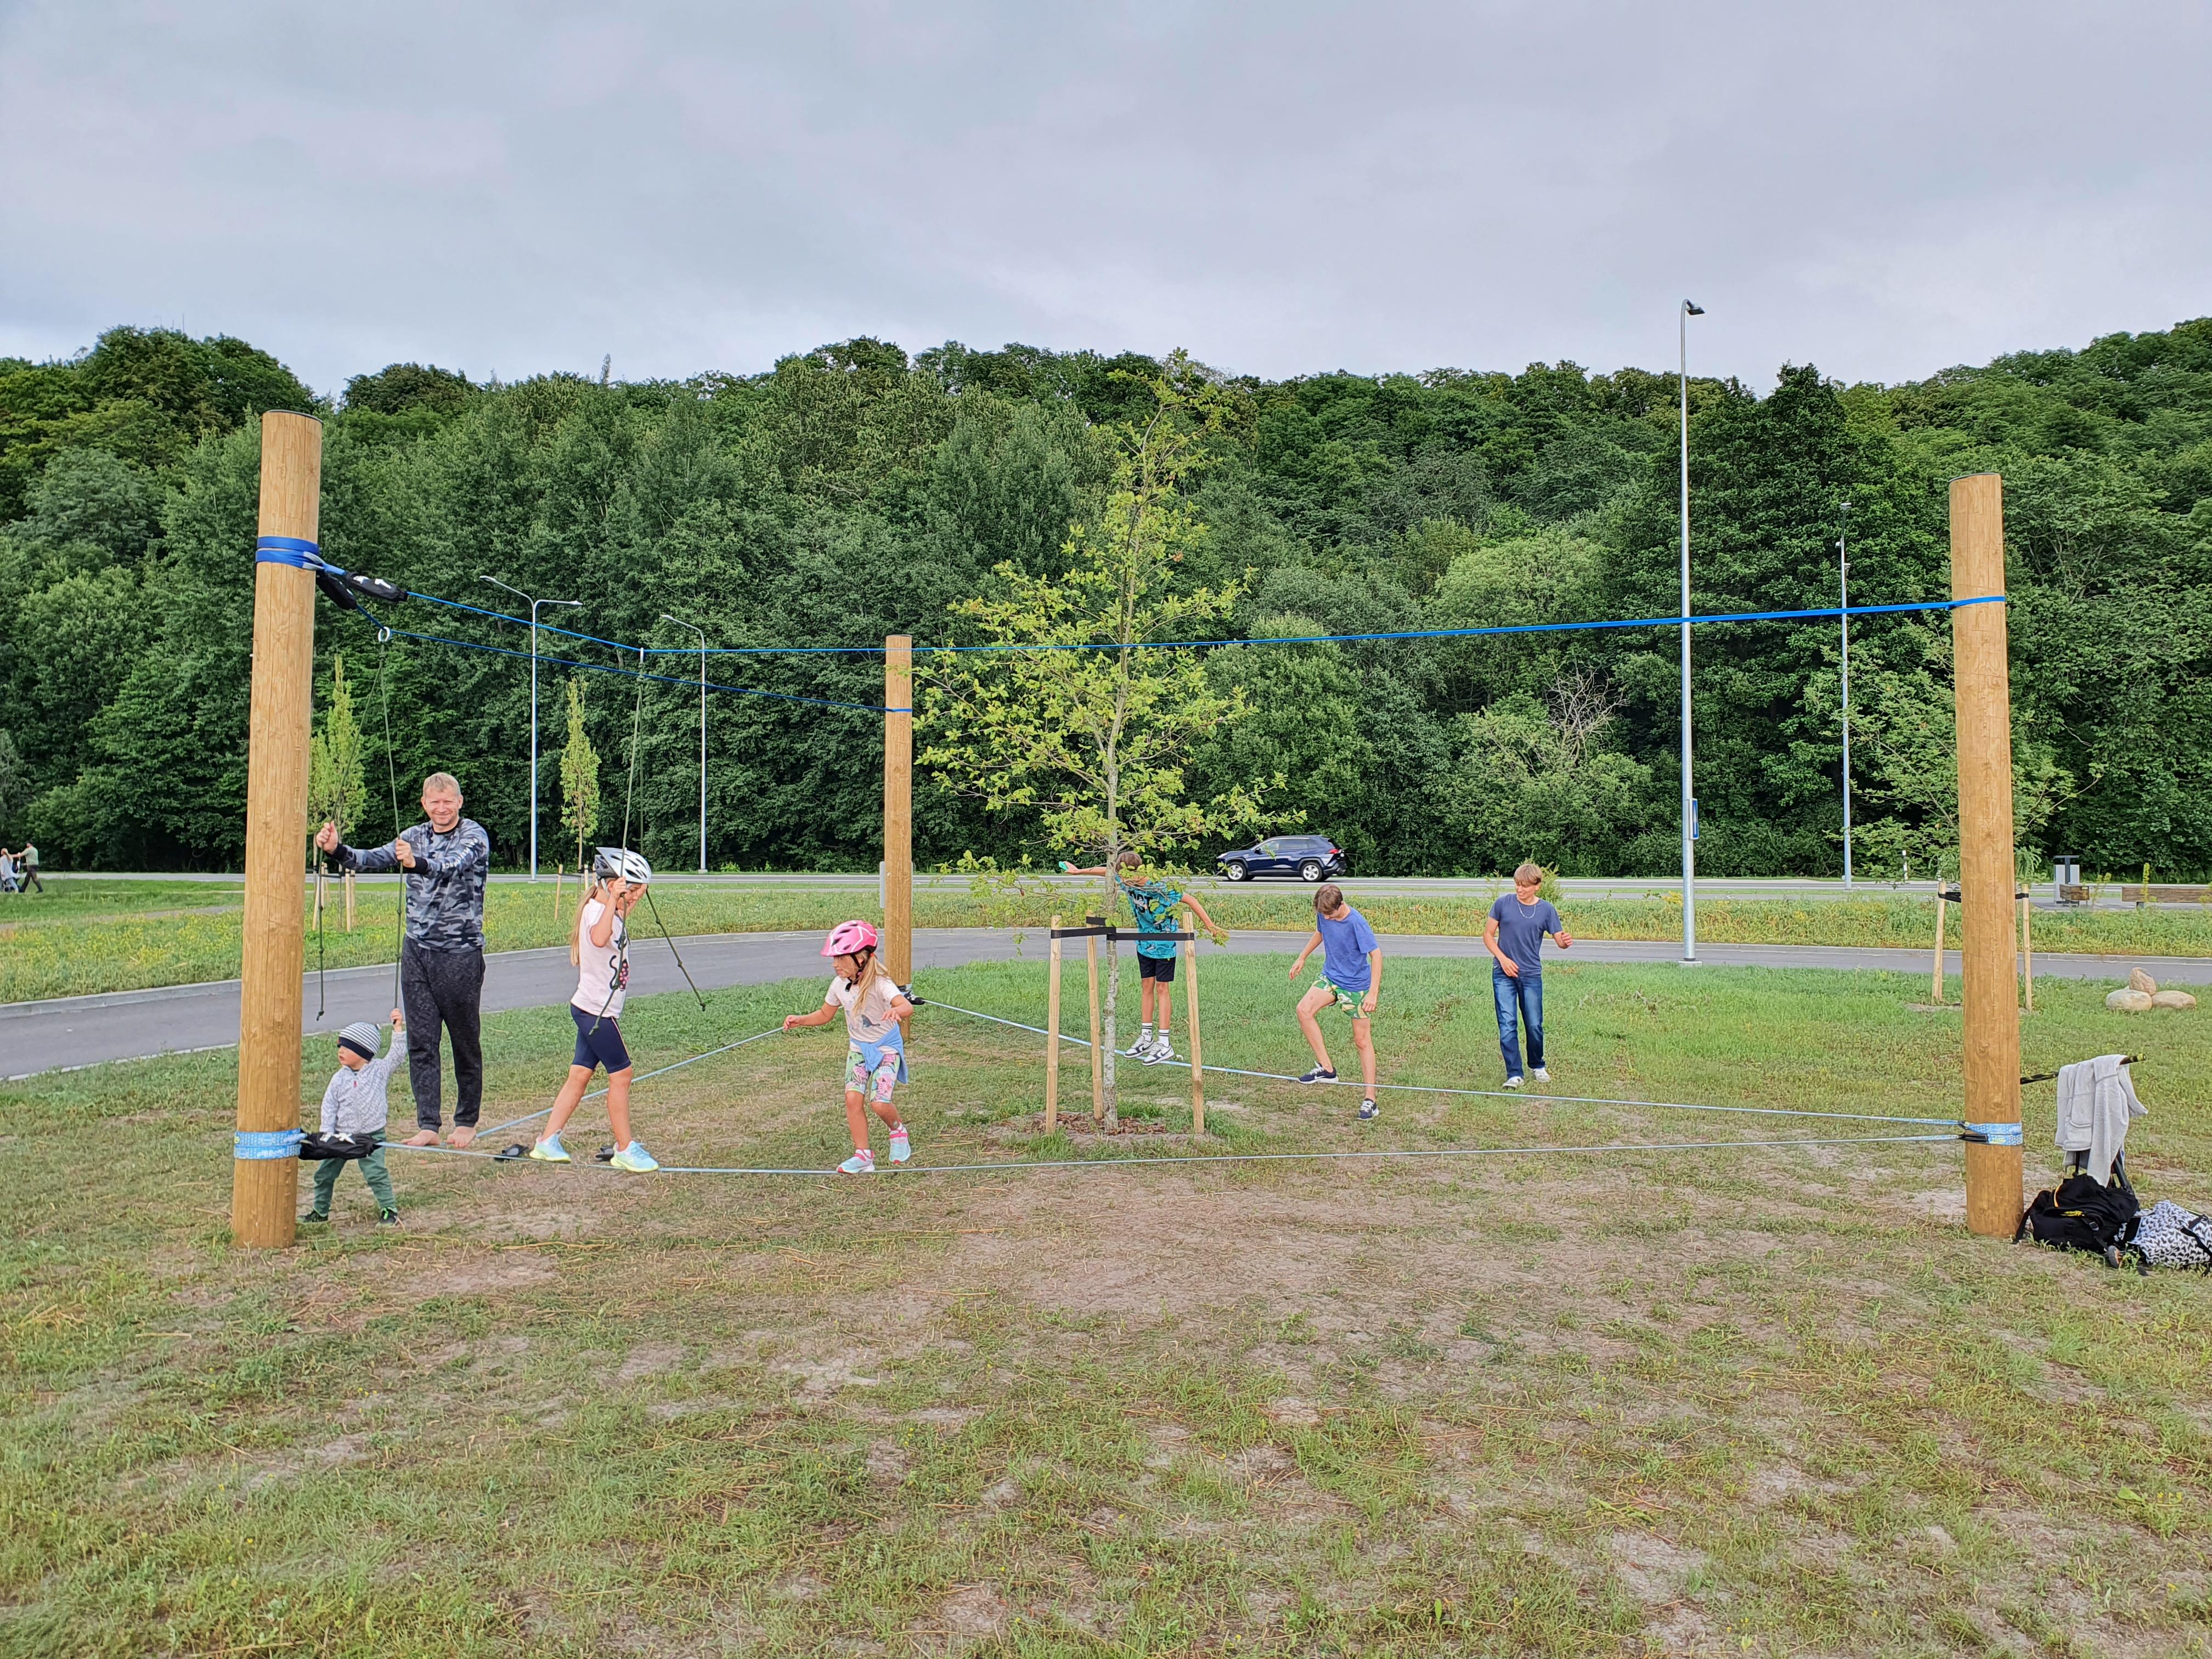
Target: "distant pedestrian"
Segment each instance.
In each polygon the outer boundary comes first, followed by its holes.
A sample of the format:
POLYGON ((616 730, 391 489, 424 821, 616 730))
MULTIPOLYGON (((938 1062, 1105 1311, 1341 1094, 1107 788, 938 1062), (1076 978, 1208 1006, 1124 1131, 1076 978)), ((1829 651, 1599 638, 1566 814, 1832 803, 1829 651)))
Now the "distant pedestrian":
POLYGON ((335 856, 341 868, 367 874, 400 869, 406 873, 405 916, 400 969, 412 1088, 419 1129, 404 1144, 419 1146, 436 1144, 441 1124, 441 1031, 451 1036, 457 1091, 451 1146, 465 1147, 476 1138, 483 1085, 480 1000, 484 971, 483 903, 489 860, 489 837, 479 824, 461 816, 463 799, 458 781, 449 773, 435 772, 424 780, 422 803, 427 819, 379 848, 358 849, 342 844, 335 825, 326 821, 315 838, 318 848, 335 856))
POLYGON ((1515 893, 1494 902, 1485 926, 1484 943, 1493 957, 1493 992, 1507 1089, 1524 1086, 1519 1029, 1525 1026, 1528 1066, 1537 1083, 1551 1081, 1546 1065, 1540 951, 1543 938, 1549 933, 1561 950, 1571 948, 1571 939, 1553 905, 1538 896, 1544 872, 1534 863, 1522 863, 1514 872, 1515 893))
POLYGON ((14 893, 20 891, 15 854, 3 846, 0 846, 0 893, 14 893))
POLYGON ((18 857, 19 886, 27 892, 33 888, 43 893, 44 888, 40 875, 40 854, 37 847, 27 838, 18 857))

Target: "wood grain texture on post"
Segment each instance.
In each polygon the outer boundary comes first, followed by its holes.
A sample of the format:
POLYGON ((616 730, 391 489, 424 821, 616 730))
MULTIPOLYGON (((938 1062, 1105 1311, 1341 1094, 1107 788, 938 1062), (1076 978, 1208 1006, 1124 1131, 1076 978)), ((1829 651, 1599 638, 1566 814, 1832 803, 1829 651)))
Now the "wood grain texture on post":
POLYGON ((893 635, 885 640, 885 708, 884 730, 884 931, 881 951, 883 965, 899 986, 910 986, 912 971, 911 908, 912 878, 912 637, 893 635))
POLYGON ((234 1242, 245 1247, 284 1247, 295 1239, 299 1168, 295 1142, 301 1127, 301 989, 309 747, 313 718, 313 546, 318 542, 321 423, 297 414, 264 414, 253 622, 242 950, 240 1044, 232 1218, 234 1242))
MULTIPOLYGON (((1966 1148, 1966 1222, 1974 1233, 2010 1238, 2017 1227, 2022 1205, 2019 1017, 2013 908, 2015 888, 2007 619, 2002 601, 1960 605, 1952 611, 1960 831, 1960 891, 1966 1121, 1973 1125, 2009 1126, 2011 1145, 1968 1143, 1966 1148)), ((1993 473, 1954 479, 1950 488, 1952 583, 1954 601, 2003 595, 2006 581, 2001 478, 1993 473)))

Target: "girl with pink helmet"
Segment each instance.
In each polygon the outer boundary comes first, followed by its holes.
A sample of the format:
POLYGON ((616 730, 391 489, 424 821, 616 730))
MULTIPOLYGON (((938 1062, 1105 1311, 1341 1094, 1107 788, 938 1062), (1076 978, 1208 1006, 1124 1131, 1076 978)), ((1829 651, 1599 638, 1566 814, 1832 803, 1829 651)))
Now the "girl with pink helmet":
POLYGON ((811 1014, 787 1016, 782 1029, 826 1024, 842 1010, 845 1017, 848 1038, 844 1101, 854 1153, 836 1168, 848 1175, 873 1173, 875 1164, 868 1138, 867 1108, 871 1105, 890 1130, 890 1161, 896 1165, 911 1158, 910 1135, 891 1101, 895 1085, 907 1080, 902 1024, 914 1007, 878 962, 878 931, 863 921, 843 921, 831 932, 821 950, 836 970, 825 991, 823 1006, 811 1014))

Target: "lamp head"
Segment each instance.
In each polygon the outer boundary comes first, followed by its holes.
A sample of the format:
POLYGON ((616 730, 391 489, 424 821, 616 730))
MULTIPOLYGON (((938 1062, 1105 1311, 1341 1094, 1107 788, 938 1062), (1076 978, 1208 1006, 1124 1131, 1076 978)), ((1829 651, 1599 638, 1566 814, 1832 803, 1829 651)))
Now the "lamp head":
POLYGON ((1685 314, 1692 316, 1705 314, 1704 308, 1686 299, 1683 302, 1685 314))

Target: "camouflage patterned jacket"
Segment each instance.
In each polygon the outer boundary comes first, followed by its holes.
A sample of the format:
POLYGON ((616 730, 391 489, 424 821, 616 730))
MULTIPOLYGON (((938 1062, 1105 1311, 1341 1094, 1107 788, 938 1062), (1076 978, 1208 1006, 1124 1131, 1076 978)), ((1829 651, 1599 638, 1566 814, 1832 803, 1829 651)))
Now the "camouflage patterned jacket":
MULTIPOLYGON (((484 889, 489 870, 489 846, 487 833, 475 822, 463 817, 451 831, 440 835, 427 822, 408 828, 402 835, 414 850, 416 868, 407 875, 404 932, 408 939, 428 950, 483 949, 484 889)), ((341 845, 336 856, 340 867, 362 873, 382 873, 399 868, 394 842, 366 850, 341 845)))

